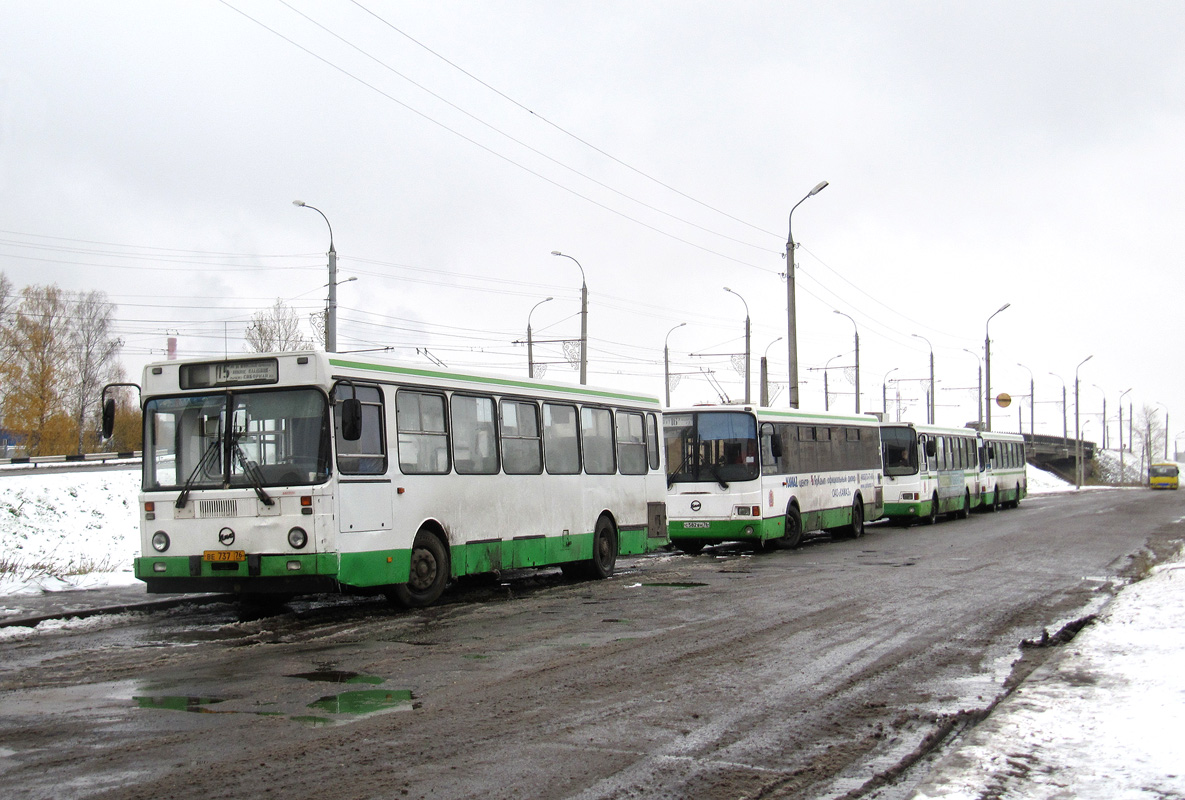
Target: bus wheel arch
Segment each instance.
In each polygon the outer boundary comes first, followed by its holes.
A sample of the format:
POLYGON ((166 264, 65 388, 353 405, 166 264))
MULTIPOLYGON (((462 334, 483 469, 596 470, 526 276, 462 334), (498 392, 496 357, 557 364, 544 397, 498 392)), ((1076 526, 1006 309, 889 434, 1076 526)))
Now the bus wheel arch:
POLYGON ((422 607, 430 605, 437 601, 446 587, 451 576, 451 560, 446 535, 442 527, 430 520, 421 525, 415 536, 411 551, 409 567, 409 578, 406 583, 394 585, 388 592, 388 597, 407 607, 422 607))

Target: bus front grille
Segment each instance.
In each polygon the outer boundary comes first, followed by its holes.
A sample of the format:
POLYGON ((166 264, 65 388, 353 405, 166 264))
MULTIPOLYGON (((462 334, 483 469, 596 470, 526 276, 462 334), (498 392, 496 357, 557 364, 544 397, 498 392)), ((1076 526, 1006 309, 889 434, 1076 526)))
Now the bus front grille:
POLYGON ((233 517, 238 516, 238 505, 237 500, 231 499, 224 499, 220 500, 202 500, 198 502, 198 511, 200 517, 233 517))

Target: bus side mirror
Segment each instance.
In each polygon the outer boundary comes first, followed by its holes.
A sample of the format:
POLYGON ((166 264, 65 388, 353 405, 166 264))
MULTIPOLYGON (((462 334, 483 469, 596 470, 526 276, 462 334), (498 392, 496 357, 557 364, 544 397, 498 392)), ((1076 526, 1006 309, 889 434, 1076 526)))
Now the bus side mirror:
POLYGON ((782 444, 780 435, 775 434, 770 437, 770 448, 772 456, 776 459, 780 459, 782 456, 782 444))
POLYGON ((356 398, 348 398, 341 401, 341 428, 343 438, 348 441, 356 441, 361 438, 362 428, 362 402, 356 398))
POLYGON ((102 436, 105 440, 111 438, 114 429, 115 415, 115 402, 113 398, 107 398, 103 404, 102 409, 102 436))
POLYGON ((925 447, 925 451, 927 456, 932 458, 936 456, 937 450, 936 440, 931 439, 927 441, 925 447))

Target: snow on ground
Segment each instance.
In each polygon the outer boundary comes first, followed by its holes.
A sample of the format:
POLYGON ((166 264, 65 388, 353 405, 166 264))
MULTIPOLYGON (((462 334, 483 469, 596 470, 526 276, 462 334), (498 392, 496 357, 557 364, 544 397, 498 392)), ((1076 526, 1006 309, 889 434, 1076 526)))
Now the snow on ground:
POLYGON ((33 471, 0 475, 0 562, 5 568, 0 574, 0 595, 33 593, 136 583, 131 568, 139 547, 137 500, 140 473, 138 467, 124 470, 93 470, 69 472, 33 471))
POLYGON ((973 730, 955 752, 940 763, 914 795, 914 800, 1062 800, 1110 800, 1185 797, 1185 679, 1179 666, 1185 648, 1185 625, 1179 611, 1185 603, 1185 562, 1179 560, 1157 568, 1149 578, 1126 587, 1098 618, 1003 702, 988 719, 973 730))

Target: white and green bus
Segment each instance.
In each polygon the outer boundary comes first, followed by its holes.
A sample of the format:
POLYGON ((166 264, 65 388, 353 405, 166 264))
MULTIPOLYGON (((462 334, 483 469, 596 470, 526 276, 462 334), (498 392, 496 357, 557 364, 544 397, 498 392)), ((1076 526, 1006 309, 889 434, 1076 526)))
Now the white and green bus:
POLYGON ((667 544, 659 400, 620 392, 409 365, 375 359, 310 351, 148 364, 143 377, 143 485, 139 498, 142 555, 135 560, 135 574, 153 592, 233 592, 245 597, 327 592, 385 593, 409 606, 427 605, 439 598, 449 579, 473 573, 558 564, 568 573, 597 578, 612 574, 618 554, 642 554, 667 544))
POLYGON ((983 501, 980 474, 980 444, 977 432, 969 428, 949 428, 908 423, 882 423, 880 433, 883 447, 885 514, 890 520, 908 524, 921 521, 931 524, 936 522, 940 514, 952 514, 963 518, 983 501))
POLYGON ((983 506, 994 511, 1000 508, 1016 508, 1027 493, 1027 476, 1025 446, 1023 436, 1015 434, 984 432, 980 434, 981 444, 981 473, 983 506))
POLYGON ((829 529, 835 536, 863 534, 865 522, 877 519, 883 514, 882 475, 878 421, 870 417, 845 416, 731 406, 709 406, 665 411, 664 432, 668 479, 667 507, 671 542, 685 552, 696 553, 708 544, 730 541, 750 542, 762 549, 797 546, 806 532, 829 529))

